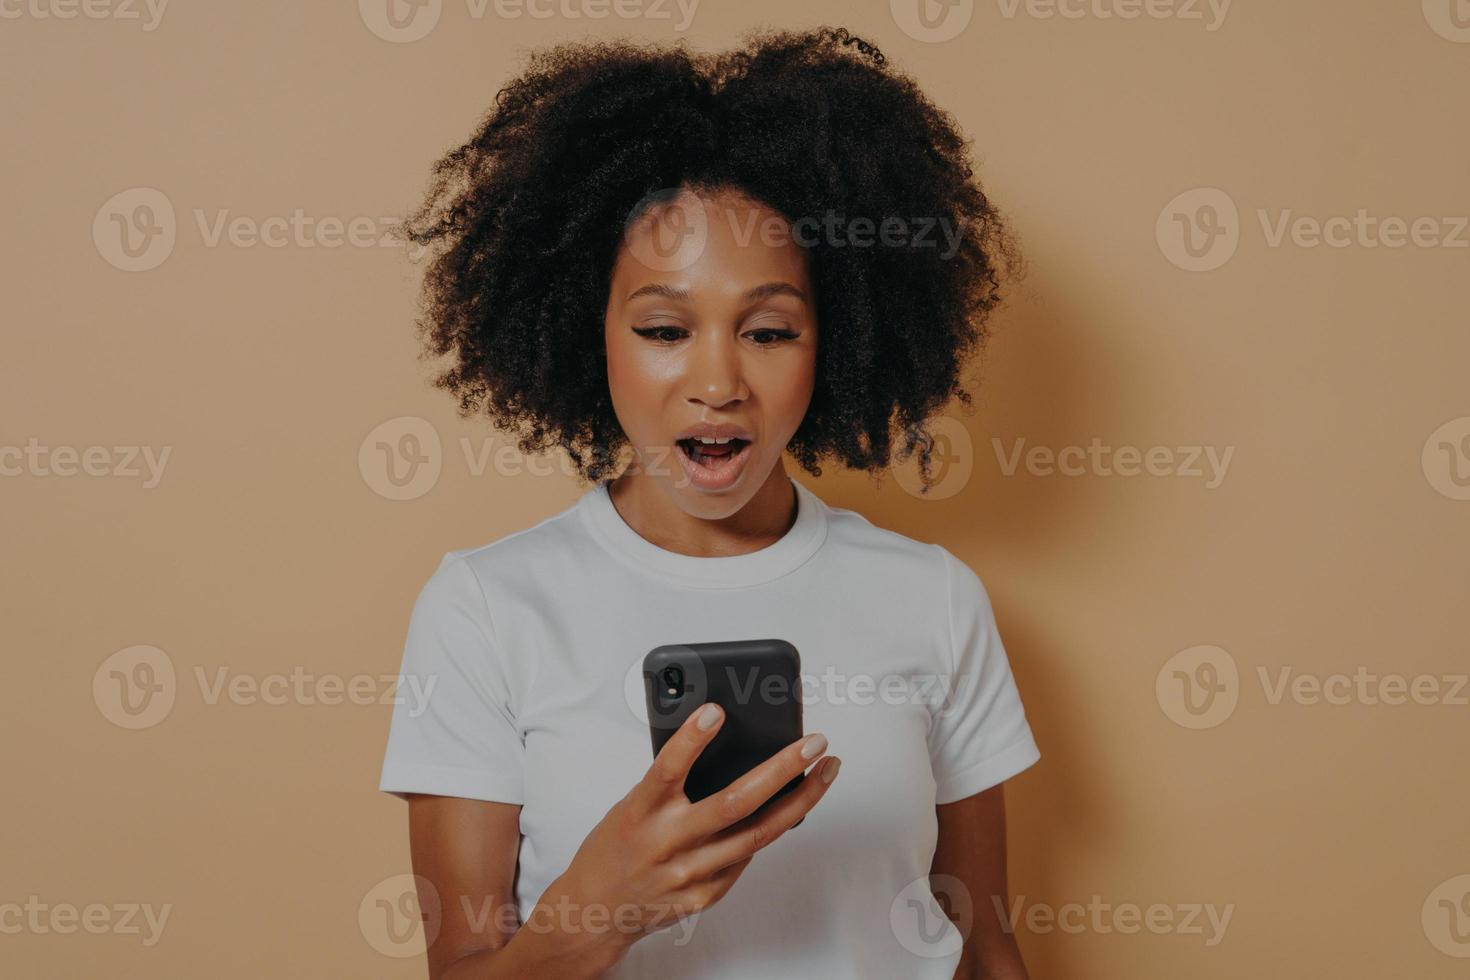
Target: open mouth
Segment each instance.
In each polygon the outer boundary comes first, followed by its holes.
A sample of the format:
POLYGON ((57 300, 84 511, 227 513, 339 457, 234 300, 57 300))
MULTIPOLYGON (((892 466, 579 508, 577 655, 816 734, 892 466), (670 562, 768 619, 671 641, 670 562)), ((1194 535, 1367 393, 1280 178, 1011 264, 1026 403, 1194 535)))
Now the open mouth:
POLYGON ((719 460, 732 458, 749 445, 749 441, 733 438, 726 443, 718 444, 704 443, 696 439, 679 440, 678 444, 691 461, 703 466, 712 466, 719 460))
POLYGON ((750 441, 733 438, 723 443, 709 443, 694 439, 679 439, 676 444, 681 464, 692 482, 703 489, 723 489, 734 483, 739 477, 750 454, 750 441))

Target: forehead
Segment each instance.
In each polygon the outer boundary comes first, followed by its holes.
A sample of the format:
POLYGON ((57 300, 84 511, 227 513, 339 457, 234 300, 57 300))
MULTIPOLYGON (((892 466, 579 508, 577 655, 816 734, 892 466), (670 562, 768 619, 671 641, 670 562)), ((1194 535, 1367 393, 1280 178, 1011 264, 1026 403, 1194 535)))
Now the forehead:
POLYGON ((808 254, 792 237, 792 229, 786 218, 769 206, 733 191, 695 193, 687 189, 649 208, 627 228, 614 268, 612 279, 615 303, 643 285, 658 283, 686 289, 693 298, 734 298, 755 285, 784 281, 808 291, 808 254))

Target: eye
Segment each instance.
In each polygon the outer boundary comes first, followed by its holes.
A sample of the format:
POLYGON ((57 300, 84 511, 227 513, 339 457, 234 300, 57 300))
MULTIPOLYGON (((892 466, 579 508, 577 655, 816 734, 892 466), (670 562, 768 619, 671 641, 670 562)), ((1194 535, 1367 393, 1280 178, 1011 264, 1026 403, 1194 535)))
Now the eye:
POLYGON ((799 335, 791 330, 768 328, 761 328, 750 332, 746 335, 754 339, 763 336, 776 339, 763 340, 756 339, 757 346, 776 346, 783 342, 796 339, 799 335))
POLYGON ((680 339, 685 332, 682 328, 672 325, 656 325, 651 327, 634 328, 634 332, 642 337, 648 338, 659 344, 671 344, 680 339))

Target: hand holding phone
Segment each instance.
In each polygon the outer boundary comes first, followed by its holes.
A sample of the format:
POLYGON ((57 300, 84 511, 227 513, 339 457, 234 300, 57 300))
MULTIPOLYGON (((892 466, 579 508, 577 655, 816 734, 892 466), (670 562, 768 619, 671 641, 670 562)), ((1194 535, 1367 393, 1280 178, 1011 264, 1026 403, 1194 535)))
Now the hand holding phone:
POLYGON ((595 943, 610 963, 642 936, 713 905, 729 891, 757 851, 768 846, 803 819, 826 792, 837 773, 840 759, 822 756, 827 742, 819 733, 791 742, 723 788, 724 792, 692 802, 685 793, 690 774, 706 749, 719 737, 728 718, 718 705, 691 704, 680 724, 668 734, 645 775, 588 834, 564 873, 545 891, 538 904, 556 905, 564 898, 572 909, 598 910, 600 923, 595 943), (799 780, 809 766, 819 778, 799 780), (626 911, 636 912, 630 923, 626 911), (614 925, 607 926, 610 911, 614 925))
MULTIPOLYGON (((793 644, 779 639, 747 640, 664 645, 651 650, 644 659, 643 674, 653 753, 657 754, 675 729, 697 708, 707 702, 718 704, 727 717, 715 738, 695 760, 684 786, 689 801, 696 802, 712 795, 801 737, 803 729, 802 705, 799 695, 800 656, 793 644)), ((766 807, 798 786, 805 775, 799 772, 762 807, 766 807)))

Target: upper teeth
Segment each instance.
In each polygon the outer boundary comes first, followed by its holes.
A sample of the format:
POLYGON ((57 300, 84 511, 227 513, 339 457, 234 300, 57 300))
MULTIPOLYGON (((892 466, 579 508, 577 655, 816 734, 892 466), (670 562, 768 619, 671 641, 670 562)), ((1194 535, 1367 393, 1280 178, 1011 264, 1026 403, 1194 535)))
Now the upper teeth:
POLYGON ((725 444, 731 441, 731 438, 727 437, 722 438, 702 437, 692 437, 694 441, 704 444, 725 444))

